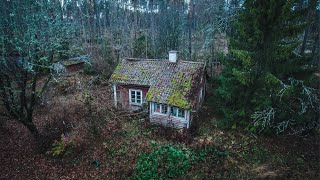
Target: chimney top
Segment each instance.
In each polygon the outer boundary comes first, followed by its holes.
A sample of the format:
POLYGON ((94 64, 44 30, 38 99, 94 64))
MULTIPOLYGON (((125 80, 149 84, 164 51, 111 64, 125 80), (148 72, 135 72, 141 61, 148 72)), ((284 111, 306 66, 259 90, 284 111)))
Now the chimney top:
POLYGON ((174 50, 170 50, 172 51, 169 51, 169 62, 171 62, 176 63, 178 58, 178 51, 174 50))

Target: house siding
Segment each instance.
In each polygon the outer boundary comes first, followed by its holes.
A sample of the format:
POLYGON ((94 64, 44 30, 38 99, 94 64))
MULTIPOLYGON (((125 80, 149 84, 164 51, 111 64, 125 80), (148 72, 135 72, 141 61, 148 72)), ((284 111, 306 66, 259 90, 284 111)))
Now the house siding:
POLYGON ((151 114, 150 117, 150 122, 156 124, 158 124, 169 127, 182 128, 188 128, 189 126, 189 121, 178 118, 172 116, 157 114, 151 114))
MULTIPOLYGON (((205 92, 206 88, 205 87, 205 78, 203 78, 201 84, 200 82, 201 86, 196 94, 196 98, 198 99, 194 110, 186 110, 186 118, 184 119, 168 115, 164 115, 155 113, 153 113, 153 102, 149 102, 148 105, 149 110, 150 114, 149 113, 150 122, 155 124, 159 124, 165 126, 179 128, 189 128, 197 113, 196 113, 201 106, 205 92), (202 94, 201 90, 203 90, 202 94)), ((128 85, 124 85, 114 84, 113 88, 114 87, 116 91, 115 95, 116 95, 115 99, 117 108, 120 108, 132 110, 138 110, 143 108, 143 106, 129 104, 129 95, 130 89, 139 90, 143 91, 142 92, 142 96, 143 102, 145 102, 145 98, 148 92, 149 88, 149 87, 144 86, 128 85)))
POLYGON ((190 115, 191 115, 189 110, 185 110, 186 112, 186 118, 184 119, 168 115, 163 114, 153 113, 153 102, 150 102, 149 104, 150 112, 149 119, 150 117, 150 122, 154 124, 157 124, 169 127, 180 128, 189 128, 190 126, 190 115))
POLYGON ((193 110, 198 111, 201 107, 203 103, 206 91, 206 78, 205 74, 204 74, 199 84, 199 87, 196 93, 195 94, 195 101, 196 99, 194 106, 193 105, 193 110))
POLYGON ((129 90, 132 89, 137 90, 141 90, 142 92, 142 98, 143 102, 145 102, 145 98, 147 93, 149 89, 149 87, 142 86, 126 85, 116 85, 117 105, 118 108, 128 109, 131 110, 138 110, 143 108, 142 104, 141 106, 137 105, 133 105, 129 103, 129 90))
POLYGON ((65 67, 66 69, 66 73, 69 73, 67 74, 79 71, 83 69, 84 67, 84 62, 81 62, 81 63, 70 65, 69 65, 65 67))

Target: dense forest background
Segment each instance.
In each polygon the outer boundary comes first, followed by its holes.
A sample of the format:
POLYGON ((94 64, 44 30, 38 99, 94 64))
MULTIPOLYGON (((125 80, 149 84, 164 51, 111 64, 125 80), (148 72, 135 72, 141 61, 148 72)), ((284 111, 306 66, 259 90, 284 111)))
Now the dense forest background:
MULTIPOLYGON (((215 91, 216 97, 212 102, 216 104, 217 110, 225 116, 224 126, 235 127, 239 124, 250 124, 252 118, 256 125, 263 129, 267 126, 277 129, 277 133, 281 132, 291 124, 302 124, 313 127, 318 125, 319 97, 316 69, 319 65, 319 1, 315 0, 285 1, 278 2, 272 1, 265 3, 257 1, 221 0, 210 1, 206 0, 173 1, 163 0, 156 1, 136 0, 119 0, 115 1, 101 0, 66 0, 20 1, 11 0, 1 2, 1 53, 2 57, 1 84, 4 104, 10 115, 18 119, 30 129, 36 129, 28 122, 32 122, 32 113, 36 97, 43 93, 47 83, 36 93, 37 81, 42 73, 52 72, 52 63, 64 59, 75 57, 86 54, 92 58, 91 65, 86 71, 100 74, 107 79, 118 62, 124 57, 147 58, 166 58, 169 50, 178 50, 181 59, 206 62, 209 75, 214 75, 214 66, 223 61, 225 73, 215 81, 221 86, 215 91), (28 89, 27 81, 33 78, 32 85, 28 89), (21 85, 16 88, 15 83, 21 85), (288 104, 290 108, 284 109, 288 104), (306 123, 305 119, 311 120, 306 123), (22 92, 17 93, 17 89, 22 92)), ((53 77, 49 74, 47 82, 53 77)))
MULTIPOLYGON (((30 158, 35 158, 47 165, 62 168, 53 160, 48 160, 44 154, 36 155, 34 147, 40 144, 50 156, 59 158, 71 155, 74 159, 62 159, 70 169, 76 168, 75 172, 91 172, 90 177, 97 177, 97 173, 104 177, 127 177, 133 175, 151 178, 150 174, 156 177, 169 178, 182 176, 189 172, 186 177, 195 177, 193 171, 208 178, 213 173, 207 168, 214 164, 219 176, 223 178, 240 177, 244 179, 256 177, 257 172, 247 172, 251 164, 274 163, 286 173, 279 172, 277 177, 293 177, 291 172, 297 172, 297 177, 304 177, 305 169, 309 177, 316 177, 319 159, 317 142, 319 133, 320 99, 320 0, 22 0, 1 0, 0 5, 0 128, 1 142, 6 145, 1 151, 16 152, 7 145, 16 142, 26 147, 22 154, 26 155, 24 167, 29 167, 30 158), (160 135, 167 136, 168 129, 163 131, 145 124, 143 117, 113 109, 110 99, 111 95, 108 79, 119 62, 125 57, 162 59, 167 58, 170 50, 179 50, 179 59, 205 62, 207 67, 208 91, 205 104, 200 115, 196 130, 190 134, 168 134, 173 140, 164 140, 160 135), (74 57, 85 57, 90 59, 84 69, 84 73, 69 77, 61 76, 55 68, 54 63, 74 57), (160 157, 164 154, 177 155, 176 162, 168 162, 174 164, 182 162, 188 166, 183 171, 179 168, 156 174, 148 164, 148 156, 158 158, 155 163, 166 158, 160 157), (292 142, 300 154, 283 155, 292 142), (124 151, 137 165, 132 167, 122 156, 124 151), (116 162, 111 168, 105 164, 98 172, 101 160, 116 162), (31 132, 37 143, 27 141, 33 139, 25 133, 19 125, 31 132), (289 146, 282 145, 279 137, 289 137, 285 135, 295 137, 283 143, 289 146), (277 137, 274 141, 269 139, 257 140, 259 135, 269 137, 277 137), (92 160, 97 171, 91 169, 87 162, 92 160), (215 72, 218 66, 224 70, 221 74, 215 72), (301 137, 308 137, 306 141, 294 138, 301 137), (280 153, 274 158, 269 158, 275 152, 280 153), (233 169, 231 174, 222 168, 233 169), (291 162, 292 157, 300 160, 291 162), (252 152, 254 160, 249 159, 252 152), (113 146, 117 146, 120 150, 115 150, 113 146), (292 171, 286 170, 289 165, 292 171), (170 173, 169 177, 161 176, 170 173), (193 145, 198 148, 194 152, 193 145), (82 152, 76 150, 87 149, 82 152), (309 164, 302 166, 309 160, 309 164), (243 163, 244 167, 238 168, 243 163)), ((55 171, 40 165, 45 171, 34 172, 33 176, 46 177, 45 170, 56 176, 55 171)), ((58 177, 69 174, 62 170, 58 177)), ((24 177, 20 174, 11 177, 24 177)), ((10 155, 19 157, 19 153, 10 155)), ((162 165, 169 164, 161 161, 162 165)))
MULTIPOLYGON (((226 43, 227 39, 225 37, 227 32, 231 31, 230 23, 231 19, 239 9, 240 5, 239 1, 230 2, 226 1, 174 1, 149 1, 141 0, 137 1, 91 0, 69 0, 62 1, 56 0, 51 1, 6 1, 2 2, 2 25, 7 29, 33 30, 37 32, 41 31, 44 37, 38 37, 38 39, 54 36, 60 51, 67 50, 74 50, 81 48, 94 57, 99 56, 104 58, 105 64, 115 65, 122 57, 165 58, 168 51, 173 49, 179 51, 182 59, 204 61, 211 60, 215 53, 227 50, 226 43), (222 44, 222 46, 214 46, 214 42, 222 44), (216 48, 226 48, 226 49, 214 49, 216 48), (50 32, 55 34, 45 34, 50 32)), ((104 67, 96 67, 100 71, 109 66, 104 64, 104 67)), ((72 52, 66 56, 73 56, 72 52)))

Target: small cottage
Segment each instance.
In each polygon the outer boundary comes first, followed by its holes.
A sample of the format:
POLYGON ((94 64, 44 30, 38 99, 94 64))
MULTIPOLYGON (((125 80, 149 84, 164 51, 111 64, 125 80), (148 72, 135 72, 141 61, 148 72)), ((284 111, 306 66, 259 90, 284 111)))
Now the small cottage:
POLYGON ((150 122, 179 128, 189 128, 194 117, 201 105, 205 94, 206 77, 205 72, 205 63, 199 62, 186 61, 178 60, 178 55, 177 51, 169 51, 169 60, 149 59, 125 59, 120 62, 111 76, 110 81, 113 85, 114 101, 115 107, 136 110, 144 108, 148 108, 149 112, 150 122))

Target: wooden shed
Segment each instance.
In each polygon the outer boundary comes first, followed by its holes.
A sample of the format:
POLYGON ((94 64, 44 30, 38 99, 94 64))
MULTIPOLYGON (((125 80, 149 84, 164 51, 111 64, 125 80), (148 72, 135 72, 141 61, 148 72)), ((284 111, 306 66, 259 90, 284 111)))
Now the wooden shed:
POLYGON ((81 56, 77 57, 71 58, 65 60, 61 60, 53 65, 54 69, 57 73, 64 74, 70 74, 76 72, 77 72, 83 69, 86 63, 89 63, 89 57, 87 56, 81 56))

